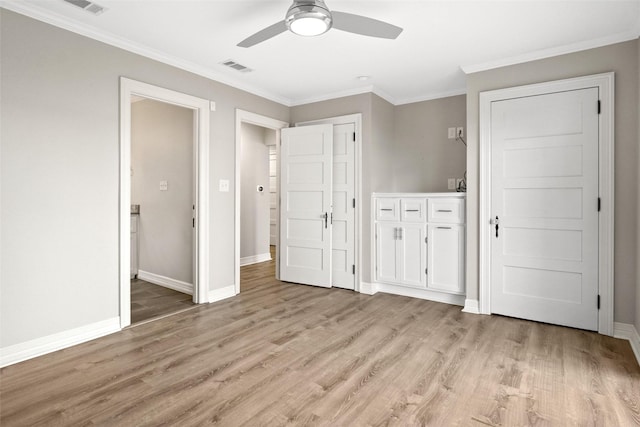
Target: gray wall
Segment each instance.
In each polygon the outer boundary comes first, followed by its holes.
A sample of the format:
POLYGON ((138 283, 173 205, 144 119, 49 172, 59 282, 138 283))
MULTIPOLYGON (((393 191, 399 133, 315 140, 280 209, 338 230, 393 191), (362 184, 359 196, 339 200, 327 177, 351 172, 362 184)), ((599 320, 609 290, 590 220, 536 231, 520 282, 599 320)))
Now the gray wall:
POLYGON ((479 92, 503 88, 613 71, 616 73, 615 82, 615 291, 615 322, 633 323, 636 318, 636 278, 638 205, 638 67, 638 40, 608 46, 467 75, 467 107, 468 153, 467 160, 468 180, 467 271, 467 298, 478 299, 478 190, 479 156, 478 152, 479 106, 479 92))
POLYGON ((275 134, 272 130, 249 124, 242 123, 241 150, 241 218, 240 229, 241 235, 240 254, 241 258, 258 255, 270 254, 269 242, 270 232, 269 180, 269 149, 266 144, 268 136, 275 134), (257 185, 261 185, 265 188, 263 192, 257 192, 257 185))
POLYGON ((139 269, 146 272, 193 284, 193 235, 192 220, 194 159, 193 155, 194 133, 194 115, 192 110, 153 100, 144 100, 132 103, 131 118, 131 139, 132 143, 131 154, 132 175, 131 180, 131 203, 141 205, 138 227, 139 269), (160 191, 160 180, 167 181, 169 188, 165 191, 160 191))
POLYGON ((123 76, 214 101, 218 109, 211 113, 211 146, 210 289, 234 285, 234 202, 235 108, 242 109, 289 122, 289 108, 231 87, 0 8, 1 110, 1 213, 0 345, 4 347, 113 318, 119 316, 118 238, 119 172, 119 78, 123 76), (218 192, 218 179, 231 180, 230 192, 218 192))
MULTIPOLYGON (((636 216, 637 235, 636 254, 636 261, 635 265, 636 269, 636 287, 635 320, 635 327, 637 332, 640 333, 640 173, 638 171, 638 176, 636 180, 636 184, 638 191, 638 202, 636 216)), ((638 101, 639 107, 637 123, 638 141, 638 148, 640 145, 640 38, 636 42, 638 50, 638 101)), ((640 171, 640 147, 638 153, 638 164, 636 170, 640 171)))
POLYGON ((463 143, 454 139, 448 139, 447 131, 448 127, 466 127, 466 96, 461 95, 428 101, 397 106, 395 110, 395 121, 394 143, 397 148, 395 151, 393 176, 395 180, 395 188, 399 191, 422 192, 448 192, 447 178, 463 178, 466 166, 466 148, 463 143))

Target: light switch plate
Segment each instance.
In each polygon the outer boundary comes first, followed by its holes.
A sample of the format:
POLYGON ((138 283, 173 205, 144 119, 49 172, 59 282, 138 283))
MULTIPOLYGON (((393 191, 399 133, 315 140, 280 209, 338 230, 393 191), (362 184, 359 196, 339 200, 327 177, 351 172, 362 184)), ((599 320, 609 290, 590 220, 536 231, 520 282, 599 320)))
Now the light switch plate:
POLYGON ((221 179, 219 182, 219 191, 222 192, 229 192, 229 180, 221 179))
POLYGON ((451 190, 455 190, 456 188, 456 179, 454 178, 449 178, 448 181, 448 189, 451 190))
POLYGON ((455 139, 456 137, 456 128, 452 127, 451 127, 449 128, 448 129, 448 139, 455 139))

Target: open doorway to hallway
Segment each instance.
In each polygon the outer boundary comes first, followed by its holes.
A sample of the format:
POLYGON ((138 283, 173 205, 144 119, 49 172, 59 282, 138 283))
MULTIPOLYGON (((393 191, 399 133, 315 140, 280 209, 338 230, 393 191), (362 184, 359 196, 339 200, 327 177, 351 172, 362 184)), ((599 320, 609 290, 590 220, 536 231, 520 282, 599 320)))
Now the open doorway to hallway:
MULTIPOLYGON (((276 130, 248 123, 241 123, 240 171, 240 267, 267 262, 274 260, 276 256, 277 236, 277 136, 276 130)), ((246 289, 243 282, 240 290, 246 289)))
POLYGON ((192 299, 195 270, 194 254, 195 250, 194 221, 195 196, 194 137, 194 110, 142 97, 134 96, 131 105, 131 203, 132 207, 131 226, 131 320, 133 324, 161 317, 187 309, 194 305, 192 299))

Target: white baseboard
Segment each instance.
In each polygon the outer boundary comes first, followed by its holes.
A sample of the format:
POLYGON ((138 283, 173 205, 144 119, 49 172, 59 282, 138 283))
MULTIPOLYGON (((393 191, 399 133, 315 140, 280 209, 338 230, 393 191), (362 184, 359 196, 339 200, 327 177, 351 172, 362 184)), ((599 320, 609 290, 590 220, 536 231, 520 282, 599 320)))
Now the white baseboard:
POLYGON ((423 289, 380 283, 375 284, 378 292, 382 292, 416 298, 439 302, 455 305, 462 306, 464 305, 465 297, 464 295, 451 294, 423 289))
POLYGON ((164 287, 180 292, 191 295, 193 294, 193 285, 189 283, 167 277, 152 273, 141 270, 139 270, 137 275, 139 279, 164 287))
POLYGON ((236 295, 235 290, 235 285, 231 285, 223 288, 218 289, 210 290, 208 294, 208 302, 211 303, 226 299, 232 297, 236 295))
POLYGON ((101 337, 121 330, 119 317, 113 318, 54 334, 13 345, 0 349, 0 367, 3 367, 46 354, 101 337))
POLYGON ((360 293, 362 293, 368 295, 372 295, 376 294, 378 290, 376 284, 374 283, 361 282, 360 287, 360 293))
POLYGON ((261 254, 245 257, 240 258, 240 266, 244 266, 263 262, 267 261, 271 261, 271 254, 269 253, 264 253, 262 254, 261 254))
POLYGON ((465 303, 462 312, 470 313, 475 314, 480 314, 479 307, 479 301, 477 300, 469 299, 465 299, 465 303))
POLYGON ((640 336, 638 332, 633 324, 628 324, 616 322, 614 324, 614 337, 628 340, 634 353, 639 365, 640 365, 640 336))

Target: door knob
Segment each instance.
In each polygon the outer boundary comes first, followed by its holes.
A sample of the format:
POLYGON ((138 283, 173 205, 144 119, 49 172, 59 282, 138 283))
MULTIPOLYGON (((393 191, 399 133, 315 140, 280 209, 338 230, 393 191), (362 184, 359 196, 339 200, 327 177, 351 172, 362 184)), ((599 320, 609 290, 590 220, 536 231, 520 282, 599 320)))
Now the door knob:
POLYGON ((495 225, 496 237, 497 239, 499 235, 499 217, 497 216, 496 215, 495 220, 490 218, 490 223, 491 225, 495 225))

